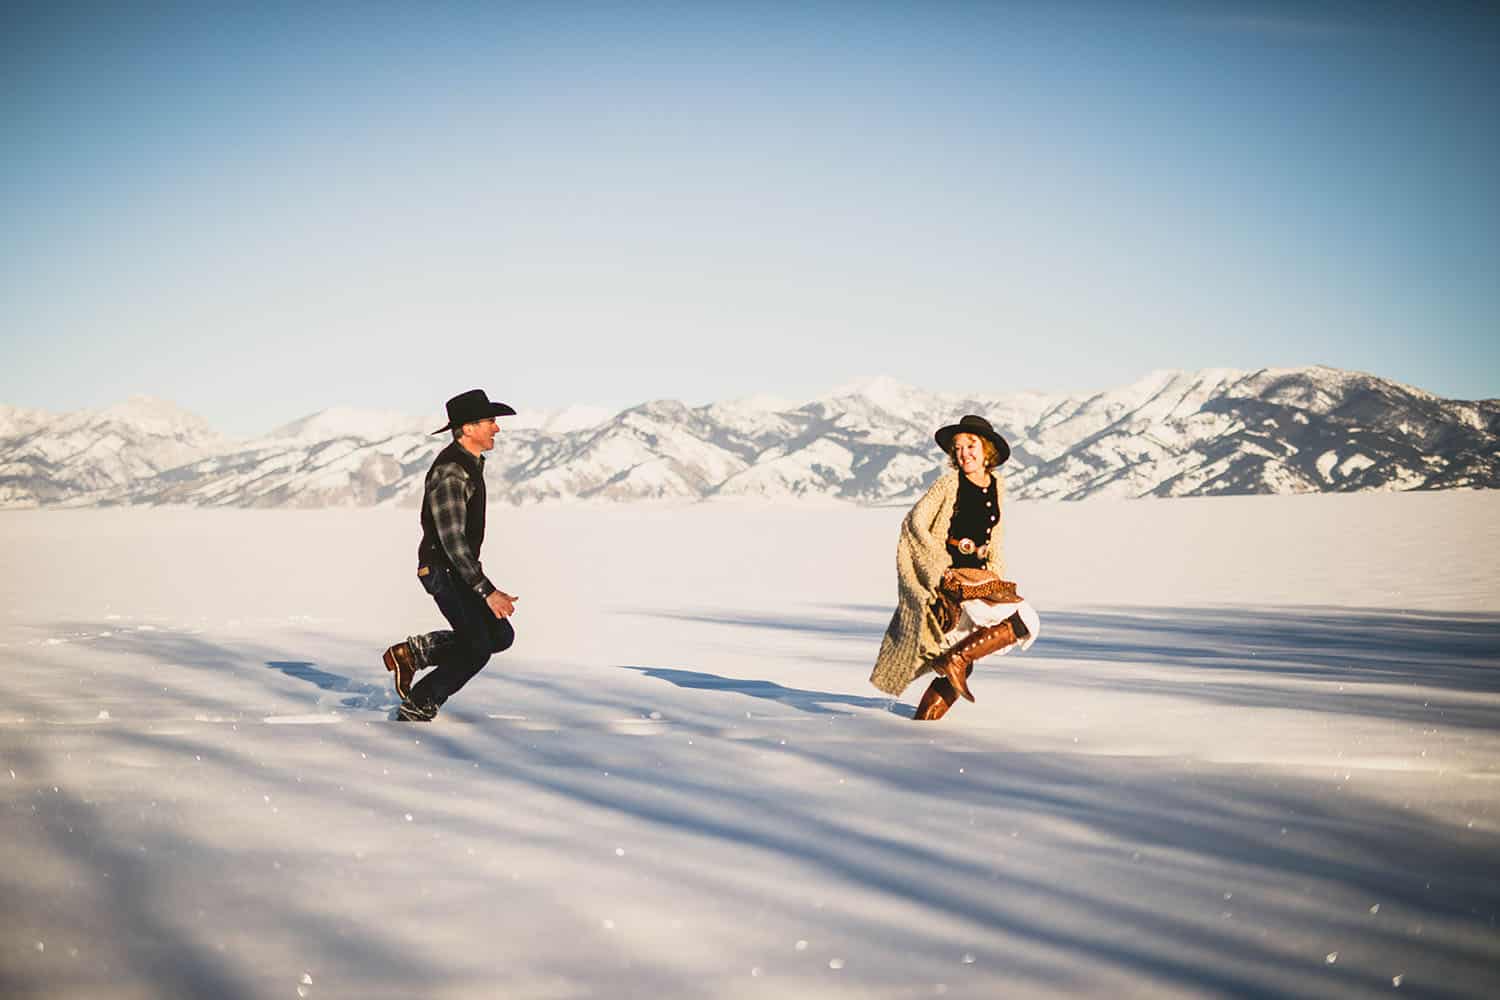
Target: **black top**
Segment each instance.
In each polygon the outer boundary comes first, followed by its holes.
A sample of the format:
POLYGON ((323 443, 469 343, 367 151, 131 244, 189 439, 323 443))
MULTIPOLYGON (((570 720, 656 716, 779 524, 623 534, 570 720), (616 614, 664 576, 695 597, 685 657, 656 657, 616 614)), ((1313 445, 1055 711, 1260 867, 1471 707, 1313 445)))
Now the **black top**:
POLYGON ((993 527, 1000 519, 996 478, 992 475, 988 488, 982 488, 972 483, 967 476, 960 474, 955 504, 949 527, 947 551, 955 568, 985 568, 986 560, 976 551, 970 554, 963 554, 951 543, 955 540, 970 539, 977 548, 988 544, 993 527))

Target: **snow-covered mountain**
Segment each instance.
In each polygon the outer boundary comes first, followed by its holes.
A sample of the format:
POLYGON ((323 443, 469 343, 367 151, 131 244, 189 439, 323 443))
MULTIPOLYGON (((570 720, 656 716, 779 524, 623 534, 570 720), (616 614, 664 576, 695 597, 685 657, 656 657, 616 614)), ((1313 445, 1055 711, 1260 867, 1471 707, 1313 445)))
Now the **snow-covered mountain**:
POLYGON ((158 480, 191 461, 232 448, 232 442, 215 432, 204 420, 167 402, 136 395, 121 404, 102 410, 86 410, 58 415, 0 405, 0 507, 33 506, 71 501, 80 497, 107 498, 128 493, 141 484, 158 480))
MULTIPOLYGON (((1454 401, 1369 375, 1319 367, 1253 371, 1157 372, 1119 389, 1093 394, 933 393, 882 377, 852 382, 802 406, 763 397, 691 407, 675 401, 650 401, 614 414, 580 407, 508 418, 488 463, 492 500, 516 503, 736 498, 776 501, 817 499, 875 503, 910 501, 939 473, 947 461, 932 442, 933 429, 966 413, 985 414, 1012 443, 1014 456, 1005 469, 1010 496, 1056 499, 1500 487, 1500 400, 1454 401)), ((418 503, 424 471, 447 437, 429 435, 435 418, 339 409, 314 414, 252 441, 222 439, 200 420, 159 401, 137 399, 109 410, 58 415, 0 406, 0 506, 147 504, 313 507, 418 503)))

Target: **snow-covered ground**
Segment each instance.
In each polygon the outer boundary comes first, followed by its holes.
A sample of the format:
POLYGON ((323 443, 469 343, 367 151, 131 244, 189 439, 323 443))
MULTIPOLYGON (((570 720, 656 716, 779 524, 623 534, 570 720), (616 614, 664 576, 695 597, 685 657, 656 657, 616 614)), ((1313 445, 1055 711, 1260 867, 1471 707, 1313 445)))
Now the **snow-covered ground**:
POLYGON ((0 515, 0 638, 5 696, 0 714, 0 993, 8 997, 979 997, 1053 995, 1497 996, 1500 978, 1500 492, 1011 504, 1007 512, 1010 573, 1043 615, 1043 636, 1030 652, 980 665, 975 695, 935 726, 908 721, 920 684, 893 702, 865 682, 893 602, 897 508, 493 508, 485 561, 497 583, 520 596, 516 642, 426 727, 393 723, 383 646, 441 622, 413 577, 413 511, 15 511, 0 515))

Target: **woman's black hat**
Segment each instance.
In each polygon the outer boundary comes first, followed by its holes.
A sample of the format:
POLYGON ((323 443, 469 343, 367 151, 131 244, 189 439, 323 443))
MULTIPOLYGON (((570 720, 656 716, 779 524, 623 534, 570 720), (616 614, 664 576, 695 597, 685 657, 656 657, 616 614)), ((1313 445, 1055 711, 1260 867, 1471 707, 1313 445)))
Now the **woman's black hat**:
POLYGON ((516 411, 507 404, 490 401, 483 389, 473 389, 450 398, 446 404, 446 413, 449 419, 448 424, 431 433, 436 434, 459 427, 466 423, 481 421, 495 416, 514 415, 516 411))
POLYGON ((941 427, 935 434, 936 441, 945 452, 952 454, 952 440, 957 433, 971 433, 989 441, 997 448, 998 458, 997 466, 1007 461, 1011 452, 1010 446, 985 418, 975 415, 964 415, 957 424, 941 427))

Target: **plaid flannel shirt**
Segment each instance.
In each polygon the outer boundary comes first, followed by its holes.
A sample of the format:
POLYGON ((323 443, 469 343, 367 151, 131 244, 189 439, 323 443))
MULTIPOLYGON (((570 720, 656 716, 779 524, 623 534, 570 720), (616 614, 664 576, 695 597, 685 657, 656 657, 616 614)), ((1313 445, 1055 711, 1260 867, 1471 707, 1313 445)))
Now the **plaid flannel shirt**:
MULTIPOLYGON (((465 531, 467 504, 476 486, 455 467, 448 467, 437 475, 429 487, 428 502, 441 544, 454 570, 465 585, 470 587, 482 598, 497 590, 485 575, 476 554, 470 550, 465 531)), ((479 456, 478 475, 483 476, 483 457, 479 456)))

